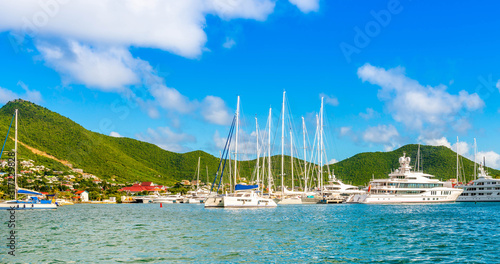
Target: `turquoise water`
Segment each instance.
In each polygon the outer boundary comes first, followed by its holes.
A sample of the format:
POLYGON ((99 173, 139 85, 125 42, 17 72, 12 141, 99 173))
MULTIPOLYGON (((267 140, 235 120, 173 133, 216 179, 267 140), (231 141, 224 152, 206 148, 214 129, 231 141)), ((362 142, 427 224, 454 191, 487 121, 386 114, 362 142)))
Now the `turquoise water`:
MULTIPOLYGON (((437 263, 499 263, 500 227, 500 203, 456 203, 431 205, 326 205, 280 206, 276 208, 254 209, 206 209, 201 205, 177 204, 165 205, 161 209, 158 204, 78 205, 61 207, 54 211, 25 211, 16 213, 17 248, 15 257, 8 255, 6 245, 9 230, 6 223, 1 226, 0 235, 2 242, 0 262, 41 263, 51 262, 122 263, 252 262, 351 263, 437 263)), ((7 212, 3 210, 0 214, 1 219, 7 220, 7 212)))

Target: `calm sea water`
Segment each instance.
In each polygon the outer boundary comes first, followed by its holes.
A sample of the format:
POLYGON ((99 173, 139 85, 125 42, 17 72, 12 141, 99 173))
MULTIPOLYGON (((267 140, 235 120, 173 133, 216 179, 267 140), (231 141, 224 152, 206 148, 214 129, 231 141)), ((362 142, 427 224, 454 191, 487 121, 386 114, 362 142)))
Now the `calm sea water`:
MULTIPOLYGON (((0 231, 2 242, 0 262, 41 263, 76 262, 97 263, 252 262, 350 263, 437 263, 500 263, 500 203, 456 203, 433 205, 324 205, 282 206, 270 209, 206 209, 201 205, 175 204, 165 205, 161 209, 158 204, 78 205, 61 207, 54 211, 21 211, 16 213, 18 235, 16 257, 7 254, 6 239, 9 230, 6 223, 2 224, 0 231)), ((2 221, 7 220, 7 212, 0 213, 2 221)))

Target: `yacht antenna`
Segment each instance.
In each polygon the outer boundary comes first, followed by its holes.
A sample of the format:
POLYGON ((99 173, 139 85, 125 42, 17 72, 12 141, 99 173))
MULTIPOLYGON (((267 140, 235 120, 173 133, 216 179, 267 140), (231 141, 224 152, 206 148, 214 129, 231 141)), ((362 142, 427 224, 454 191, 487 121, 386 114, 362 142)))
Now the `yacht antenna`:
POLYGON ((474 138, 474 180, 478 179, 477 178, 477 145, 476 138, 474 138))

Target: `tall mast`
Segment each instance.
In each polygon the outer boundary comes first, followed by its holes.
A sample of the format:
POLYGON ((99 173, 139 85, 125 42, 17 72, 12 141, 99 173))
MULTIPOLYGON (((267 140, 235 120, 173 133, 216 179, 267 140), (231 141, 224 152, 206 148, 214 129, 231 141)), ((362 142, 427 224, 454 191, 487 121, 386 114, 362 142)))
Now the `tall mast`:
POLYGON ((292 182, 291 187, 292 185, 292 192, 294 189, 294 175, 293 158, 293 145, 292 132, 290 128, 290 141, 291 157, 291 176, 292 182))
POLYGON ((207 185, 209 181, 208 167, 208 165, 206 165, 206 171, 207 181, 207 185))
POLYGON ((269 188, 268 192, 271 196, 272 193, 272 184, 271 165, 271 116, 272 109, 270 107, 269 111, 268 122, 269 131, 268 129, 268 190, 269 188))
POLYGON ((320 148, 321 146, 320 155, 320 166, 321 184, 321 190, 323 193, 323 153, 324 149, 323 134, 323 113, 324 101, 324 97, 322 97, 321 100, 320 119, 320 148))
POLYGON ((234 168, 234 191, 235 189, 236 182, 237 176, 237 161, 238 147, 239 121, 240 102, 240 96, 238 96, 237 99, 236 121, 236 128, 235 149, 234 168))
MULTIPOLYGON (((317 152, 317 159, 318 163, 319 163, 320 147, 319 134, 320 130, 319 125, 319 117, 320 116, 316 115, 316 124, 317 124, 316 128, 317 152)), ((317 183, 317 187, 319 191, 320 185, 320 169, 318 167, 317 183)))
POLYGON ((476 138, 474 138, 474 175, 473 173, 474 177, 474 180, 478 179, 477 178, 477 157, 476 159, 477 155, 477 147, 476 138))
POLYGON ((304 171, 304 179, 305 183, 304 187, 304 191, 307 192, 307 166, 306 149, 306 145, 305 124, 304 117, 302 117, 303 134, 303 138, 304 154, 304 164, 305 162, 304 171))
POLYGON ((14 148, 15 156, 15 170, 14 174, 15 190, 15 200, 17 200, 17 195, 18 187, 17 183, 18 165, 18 150, 17 146, 18 140, 18 109, 16 109, 15 112, 15 150, 14 148))
POLYGON ((459 139, 457 135, 456 154, 457 154, 456 156, 457 160, 456 171, 456 175, 457 185, 459 181, 459 153, 458 155, 459 149, 459 139))
POLYGON ((256 142, 257 158, 256 165, 257 177, 257 181, 258 189, 260 189, 260 184, 259 186, 260 178, 260 173, 259 175, 260 170, 260 166, 259 161, 260 157, 259 142, 259 130, 257 117, 255 117, 256 125, 256 142))
POLYGON ((197 192, 199 189, 199 182, 200 166, 200 161, 201 157, 200 156, 198 160, 197 175, 197 192))
POLYGON ((284 131, 285 105, 285 94, 286 92, 284 90, 283 94, 282 113, 282 137, 281 144, 282 148, 281 157, 281 192, 282 190, 281 196, 283 197, 281 197, 283 200, 284 192, 284 131))

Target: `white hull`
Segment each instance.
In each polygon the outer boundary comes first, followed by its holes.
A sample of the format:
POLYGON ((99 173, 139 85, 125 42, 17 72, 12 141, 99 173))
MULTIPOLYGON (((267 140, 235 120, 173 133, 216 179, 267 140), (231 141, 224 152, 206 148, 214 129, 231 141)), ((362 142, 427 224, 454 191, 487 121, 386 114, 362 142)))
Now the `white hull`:
POLYGON ((7 210, 11 209, 20 210, 27 210, 46 209, 56 209, 57 205, 56 204, 52 204, 30 203, 26 203, 6 202, 2 202, 4 203, 0 203, 0 210, 7 210))
POLYGON ((205 206, 206 208, 211 207, 224 207, 223 201, 222 197, 208 197, 205 201, 205 206))
POLYGON ((389 204, 412 203, 440 203, 455 202, 459 196, 462 192, 462 189, 444 188, 436 188, 421 194, 410 195, 408 194, 367 194, 355 195, 349 198, 347 202, 351 203, 378 204, 389 204), (441 194, 446 191, 451 193, 448 195, 441 194), (437 193, 435 194, 431 194, 431 191, 437 193))
POLYGON ((253 196, 247 197, 230 196, 216 197, 209 197, 205 202, 205 207, 210 208, 208 207, 231 208, 256 208, 271 207, 275 207, 278 205, 271 199, 267 198, 263 198, 256 195, 251 195, 253 196))
POLYGON ((277 203, 280 205, 293 205, 302 204, 302 199, 300 198, 285 198, 277 203))
POLYGON ((237 208, 268 207, 275 207, 278 205, 272 199, 257 197, 259 196, 247 197, 246 197, 224 196, 223 199, 223 204, 224 208, 237 208))
POLYGON ((457 200, 457 202, 500 202, 500 195, 494 195, 490 197, 464 197, 460 196, 457 200))
POLYGON ((187 201, 187 203, 192 204, 202 204, 204 202, 204 198, 189 198, 187 201))

